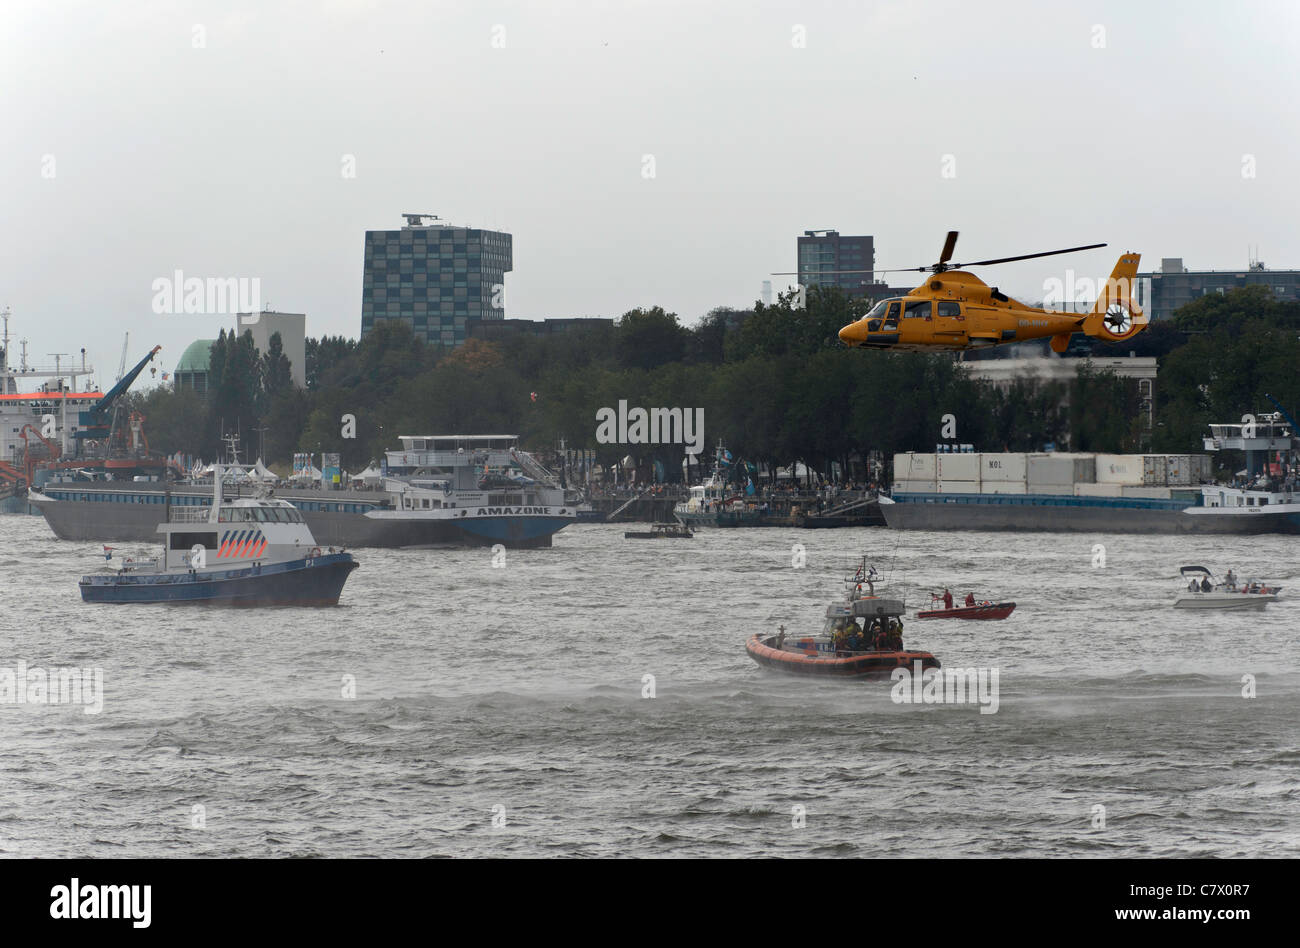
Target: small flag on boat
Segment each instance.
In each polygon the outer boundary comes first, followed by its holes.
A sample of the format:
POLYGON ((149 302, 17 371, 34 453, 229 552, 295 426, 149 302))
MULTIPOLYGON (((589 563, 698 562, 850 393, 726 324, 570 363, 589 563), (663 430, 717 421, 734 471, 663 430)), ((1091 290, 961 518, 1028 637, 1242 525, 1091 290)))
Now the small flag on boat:
POLYGON ((536 402, 538 398, 538 394, 534 391, 530 393, 530 398, 532 402, 536 402))
POLYGON ((102 547, 104 551, 104 556, 106 561, 111 560, 112 556, 112 553, 115 548, 106 545, 102 547))

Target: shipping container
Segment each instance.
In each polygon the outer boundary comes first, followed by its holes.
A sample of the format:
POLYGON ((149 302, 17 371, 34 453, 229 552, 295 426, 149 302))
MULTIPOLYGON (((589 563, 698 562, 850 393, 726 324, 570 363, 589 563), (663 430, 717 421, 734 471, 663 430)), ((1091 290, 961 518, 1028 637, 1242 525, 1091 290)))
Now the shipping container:
POLYGON ((1171 487, 1181 487, 1190 486, 1199 482, 1195 478, 1192 463, 1192 456, 1186 455, 1169 455, 1164 458, 1166 466, 1166 479, 1164 483, 1171 487))
POLYGON ((967 454, 946 454, 937 456, 937 478, 941 480, 968 481, 978 482, 981 477, 981 455, 977 453, 967 454))
POLYGON ((1155 486, 1122 486, 1121 491, 1121 496, 1128 497, 1151 499, 1171 499, 1171 488, 1155 486))
MULTIPOLYGON (((1095 456, 1090 454, 1065 454, 1055 453, 1030 455, 1027 459, 1027 482, 1030 487, 1064 485, 1070 489, 1074 483, 1095 483, 1095 456)), ((1064 492, 1068 494, 1073 491, 1068 489, 1064 492)))
POLYGON ((1031 484, 1027 486, 1026 493, 1030 494, 1039 495, 1075 496, 1075 484, 1031 484))
POLYGON ((1027 488, 1025 482, 1015 481, 994 481, 984 480, 981 485, 981 492, 985 494, 1027 494, 1027 488))
POLYGON ((915 480, 934 480, 937 474, 936 465, 936 458, 935 454, 913 453, 894 454, 894 481, 915 480))
POLYGON ((1145 456, 1141 455, 1127 455, 1097 454, 1095 465, 1096 483, 1138 486, 1143 484, 1145 456))
POLYGON ((1026 481, 1027 466, 1025 453, 985 453, 980 455, 980 479, 985 482, 1017 482, 1023 485, 1026 481))
POLYGON ((945 494, 976 494, 980 493, 980 482, 972 480, 970 481, 950 480, 940 480, 938 483, 937 492, 945 494))
POLYGON ((1162 455, 1148 455, 1143 457, 1143 470, 1142 485, 1150 487, 1166 485, 1166 458, 1162 455))
POLYGON ((893 492, 924 493, 935 493, 937 490, 937 482, 932 480, 927 481, 921 480, 906 480, 904 481, 895 481, 893 487, 893 492))
POLYGON ((1193 483, 1196 484, 1211 483, 1213 480, 1213 474, 1212 461, 1210 455, 1193 455, 1194 478, 1193 483))
POLYGON ((1074 489, 1074 495, 1081 497, 1121 497, 1124 485, 1117 483, 1097 483, 1095 484, 1075 484, 1074 489))

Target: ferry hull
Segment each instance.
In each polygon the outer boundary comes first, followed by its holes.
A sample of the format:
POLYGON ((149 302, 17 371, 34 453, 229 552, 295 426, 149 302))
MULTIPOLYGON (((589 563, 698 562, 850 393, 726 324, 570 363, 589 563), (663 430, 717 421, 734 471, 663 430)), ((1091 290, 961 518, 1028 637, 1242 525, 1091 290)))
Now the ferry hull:
POLYGON ((83 577, 79 585, 84 602, 98 603, 203 603, 237 606, 267 606, 278 605, 319 606, 336 605, 348 575, 359 565, 349 553, 339 553, 258 568, 253 567, 200 573, 142 574, 99 574, 83 577))
MULTIPOLYGON (((311 509, 320 504, 376 504, 376 494, 360 492, 308 492, 278 491, 275 496, 293 503, 305 501, 299 508, 318 545, 354 548, 380 548, 501 545, 514 548, 551 547, 553 534, 572 522, 572 518, 548 517, 478 518, 473 522, 412 518, 392 512, 372 513, 311 509)), ((158 521, 165 508, 156 503, 132 503, 78 500, 76 491, 60 491, 70 499, 50 499, 38 494, 29 500, 41 512, 55 535, 63 540, 111 543, 156 543, 158 521)), ((154 501, 162 501, 160 491, 129 491, 154 501)), ((87 491, 105 492, 104 485, 87 485, 87 491)))
POLYGON ((1161 534, 1218 534, 1223 535, 1300 534, 1300 504, 1295 511, 1252 507, 1259 513, 1236 513, 1234 508, 1182 508, 1165 501, 1166 506, 1145 505, 1138 499, 1109 499, 1048 495, 899 494, 892 502, 881 502, 881 510, 888 526, 895 529, 940 531, 953 530, 1161 534))

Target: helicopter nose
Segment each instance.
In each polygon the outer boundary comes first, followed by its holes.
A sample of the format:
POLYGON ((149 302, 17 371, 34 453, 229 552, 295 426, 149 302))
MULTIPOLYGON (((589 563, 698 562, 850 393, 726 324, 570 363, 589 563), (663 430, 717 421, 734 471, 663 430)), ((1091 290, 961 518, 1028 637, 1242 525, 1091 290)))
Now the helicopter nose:
POLYGON ((845 326, 839 330, 838 336, 845 345, 851 347, 859 345, 864 341, 866 333, 865 320, 860 320, 845 326))

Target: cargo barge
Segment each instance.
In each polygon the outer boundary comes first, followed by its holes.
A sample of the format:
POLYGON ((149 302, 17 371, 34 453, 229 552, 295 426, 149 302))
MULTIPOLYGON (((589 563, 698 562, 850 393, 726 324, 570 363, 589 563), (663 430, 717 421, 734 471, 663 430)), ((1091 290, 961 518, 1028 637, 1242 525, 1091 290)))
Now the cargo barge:
POLYGON ((942 452, 895 454, 892 497, 881 499, 881 511, 888 526, 896 529, 1246 535, 1269 534, 1300 534, 1300 492, 1296 488, 1293 433, 1278 414, 1240 425, 1212 425, 1205 449, 1246 451, 1245 479, 1237 487, 1212 483, 1210 458, 1206 455, 1135 455, 942 452))

